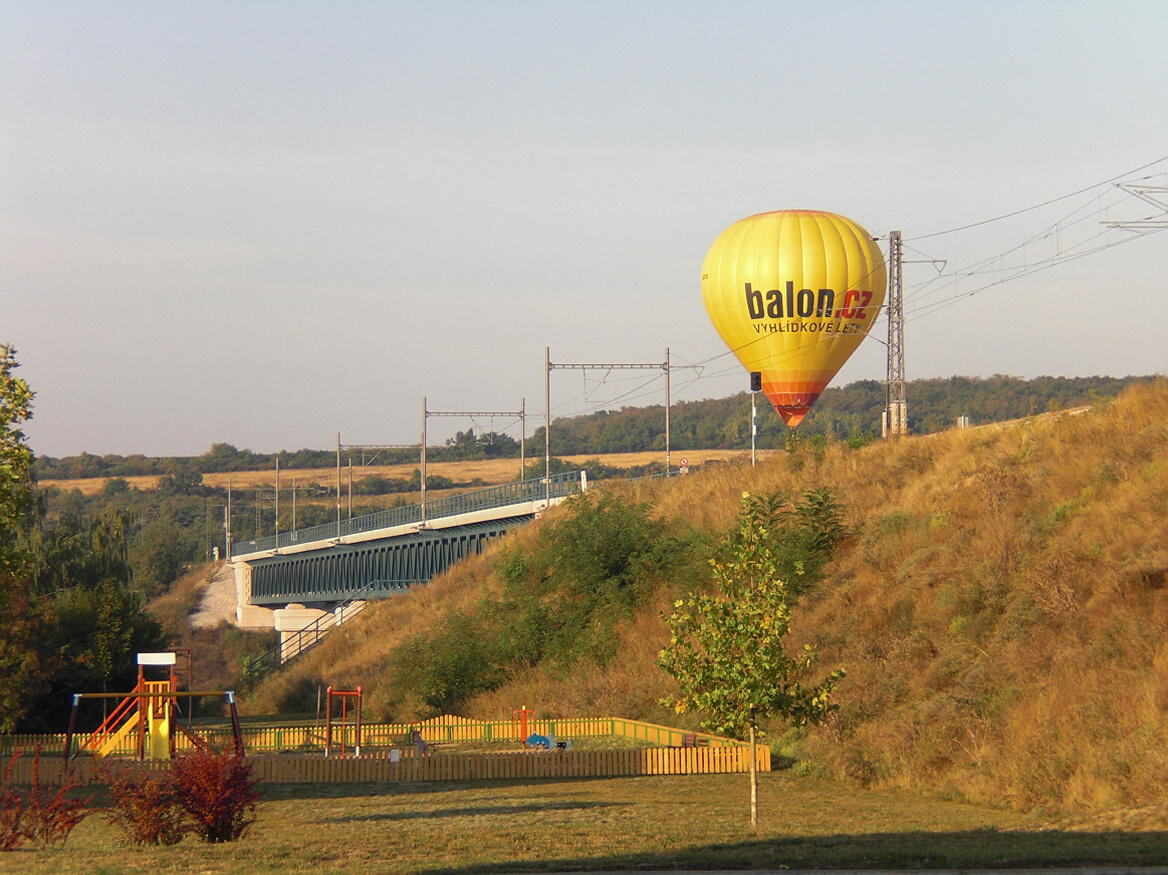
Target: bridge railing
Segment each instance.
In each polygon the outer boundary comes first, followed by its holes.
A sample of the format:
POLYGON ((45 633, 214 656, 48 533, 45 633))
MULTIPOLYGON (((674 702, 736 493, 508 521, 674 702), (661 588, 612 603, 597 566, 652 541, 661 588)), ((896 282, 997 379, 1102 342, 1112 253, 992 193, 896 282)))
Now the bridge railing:
MULTIPOLYGON (((554 475, 548 480, 541 478, 513 482, 446 497, 426 504, 426 519, 431 520, 521 503, 560 499, 579 492, 584 482, 582 470, 554 475)), ((344 536, 422 522, 422 505, 417 504, 385 510, 340 521, 297 530, 232 544, 231 556, 237 556, 270 551, 313 542, 324 541, 344 536)))
POLYGON ((374 598, 383 598, 408 591, 412 584, 425 583, 425 580, 386 580, 379 579, 370 582, 348 598, 332 611, 326 613, 305 627, 289 635, 282 635, 279 643, 262 655, 245 660, 243 677, 252 682, 257 681, 290 659, 310 649, 322 641, 329 630, 360 612, 363 607, 356 604, 374 598))

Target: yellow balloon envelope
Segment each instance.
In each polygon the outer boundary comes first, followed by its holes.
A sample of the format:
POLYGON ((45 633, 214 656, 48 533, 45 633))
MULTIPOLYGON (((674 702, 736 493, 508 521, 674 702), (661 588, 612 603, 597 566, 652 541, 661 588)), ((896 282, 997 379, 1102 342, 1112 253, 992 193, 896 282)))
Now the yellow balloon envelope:
POLYGON ((702 268, 702 290, 706 309, 718 333, 748 371, 762 373, 762 390, 788 425, 797 427, 827 385, 865 337, 879 315, 886 291, 886 266, 880 248, 860 225, 839 215, 820 211, 784 210, 748 217, 727 228, 710 247, 702 268))

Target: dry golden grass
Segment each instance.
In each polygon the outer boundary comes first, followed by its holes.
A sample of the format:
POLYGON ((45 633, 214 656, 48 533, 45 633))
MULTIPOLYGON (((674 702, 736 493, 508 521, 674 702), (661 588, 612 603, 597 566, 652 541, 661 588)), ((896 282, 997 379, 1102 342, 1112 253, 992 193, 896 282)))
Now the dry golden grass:
MULTIPOLYGON (((949 795, 985 803, 1084 811, 1146 806, 1160 802, 1168 776, 1168 501, 1168 383, 1162 380, 1082 413, 1058 413, 994 427, 955 431, 850 450, 842 445, 778 454, 756 468, 740 462, 708 466, 686 478, 610 486, 654 503, 657 513, 711 532, 725 531, 733 522, 741 493, 829 487, 843 503, 854 531, 822 584, 799 609, 792 644, 816 644, 823 670, 843 666, 849 673, 838 693, 841 710, 826 726, 782 737, 780 746, 810 769, 820 768, 868 786, 949 795)), ((468 562, 426 588, 378 607, 261 692, 256 704, 277 705, 279 684, 360 683, 370 690, 374 713, 389 706, 381 675, 396 642, 462 605, 471 605, 494 587, 490 555, 468 562)), ((669 685, 654 663, 665 634, 655 605, 622 628, 621 658, 558 678, 538 668, 467 706, 474 716, 499 716, 522 704, 567 715, 612 709, 631 717, 658 717, 656 702, 669 685)), ((518 534, 520 540, 537 537, 537 523, 518 534)))
MULTIPOLYGON (((518 460, 504 459, 428 464, 427 469, 429 475, 449 477, 459 482, 469 482, 480 478, 487 486, 508 482, 518 476, 518 460)), ((220 489, 246 490, 274 486, 276 474, 273 470, 207 474, 202 478, 205 485, 220 489)), ((337 472, 335 468, 287 469, 281 471, 281 487, 291 489, 294 483, 301 487, 313 485, 335 489, 337 472)), ((395 479, 408 479, 418 467, 417 463, 410 464, 370 466, 353 469, 353 480, 374 476, 395 479)), ((101 493, 107 478, 84 478, 86 479, 46 480, 40 482, 41 487, 55 487, 65 491, 77 489, 87 496, 101 493)), ((138 476, 124 478, 131 487, 144 491, 157 489, 161 478, 157 476, 138 476)), ((342 467, 342 494, 348 487, 349 468, 342 467)))
POLYGON ((1162 751, 1168 739, 1163 714, 1168 683, 1164 630, 1168 618, 1165 502, 1168 490, 1168 393, 1163 383, 1124 394, 1116 403, 1081 416, 1063 415, 992 430, 953 432, 866 451, 867 490, 851 499, 866 527, 855 548, 839 559, 832 580, 807 604, 800 637, 819 640, 824 664, 843 663, 850 669, 839 699, 844 708, 834 725, 811 734, 804 753, 870 785, 934 791, 947 788, 970 798, 1026 806, 1053 802, 1071 809, 1105 808, 1157 800, 1168 772, 1162 751))
MULTIPOLYGON (((39 487, 44 488, 56 488, 64 492, 76 490, 87 496, 91 496, 101 493, 108 478, 81 478, 77 479, 49 479, 39 481, 39 487)), ((143 491, 156 490, 160 479, 156 474, 148 476, 137 476, 122 478, 133 488, 143 491)))

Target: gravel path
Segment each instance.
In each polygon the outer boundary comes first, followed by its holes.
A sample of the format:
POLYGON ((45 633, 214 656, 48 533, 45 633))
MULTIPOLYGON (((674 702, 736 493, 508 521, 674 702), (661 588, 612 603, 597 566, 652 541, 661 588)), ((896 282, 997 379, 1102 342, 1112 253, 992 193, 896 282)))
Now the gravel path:
POLYGON ((223 562, 216 571, 203 596, 196 611, 189 618, 189 623, 192 629, 212 628, 225 621, 232 625, 236 625, 236 593, 233 566, 229 563, 223 562))

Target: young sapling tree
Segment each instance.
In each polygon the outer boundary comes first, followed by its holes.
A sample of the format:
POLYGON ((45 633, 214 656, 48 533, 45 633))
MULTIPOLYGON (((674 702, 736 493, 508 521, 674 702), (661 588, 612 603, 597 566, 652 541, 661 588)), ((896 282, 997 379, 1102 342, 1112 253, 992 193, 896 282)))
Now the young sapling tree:
POLYGON ((736 531, 732 532, 711 562, 716 592, 677 600, 673 614, 667 618, 671 642, 660 654, 660 664, 678 682, 679 692, 664 701, 680 714, 694 709, 707 715, 702 725, 708 730, 750 740, 750 813, 752 826, 758 828, 756 747, 761 719, 778 716, 797 726, 817 722, 837 708, 828 698, 845 672, 836 670, 815 685, 805 686, 797 679, 816 662, 816 652, 808 645, 796 657, 788 654, 783 644, 790 630, 793 588, 779 573, 785 563, 775 527, 781 518, 779 495, 764 500, 744 492, 736 531))

